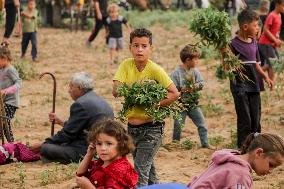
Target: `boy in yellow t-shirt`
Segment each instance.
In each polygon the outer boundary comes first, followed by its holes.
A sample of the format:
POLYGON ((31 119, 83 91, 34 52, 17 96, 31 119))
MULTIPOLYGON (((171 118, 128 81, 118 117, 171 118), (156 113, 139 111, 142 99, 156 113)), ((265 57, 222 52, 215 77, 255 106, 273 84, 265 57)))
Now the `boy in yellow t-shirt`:
MULTIPOLYGON (((113 94, 116 98, 117 94, 117 87, 123 83, 130 84, 144 80, 154 80, 167 89, 168 93, 167 97, 158 103, 162 106, 169 105, 179 97, 179 93, 173 82, 164 70, 158 65, 149 59, 152 49, 152 34, 149 30, 142 28, 131 31, 129 48, 133 58, 128 58, 121 63, 114 77, 113 94)), ((145 110, 141 107, 135 107, 128 111, 126 116, 128 119, 128 132, 133 137, 136 149, 133 154, 134 162, 134 166, 140 176, 136 187, 139 187, 158 183, 158 177, 157 179, 154 163, 154 157, 160 147, 162 139, 164 122, 153 122, 152 118, 145 114, 145 110)))

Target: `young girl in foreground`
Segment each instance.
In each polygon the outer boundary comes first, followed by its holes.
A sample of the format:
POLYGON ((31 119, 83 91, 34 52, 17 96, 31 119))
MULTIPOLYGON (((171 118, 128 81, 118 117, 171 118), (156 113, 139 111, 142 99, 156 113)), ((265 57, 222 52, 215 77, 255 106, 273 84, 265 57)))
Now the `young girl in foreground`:
POLYGON ((0 92, 3 98, 4 107, 6 115, 9 119, 7 121, 8 125, 8 129, 4 127, 4 133, 8 142, 14 142, 14 136, 13 136, 11 120, 14 116, 15 113, 19 106, 19 90, 22 84, 22 81, 19 76, 18 72, 13 65, 11 65, 12 58, 11 53, 6 43, 3 43, 0 47, 0 92))
POLYGON ((90 132, 88 138, 89 146, 87 152, 78 169, 76 173, 76 182, 80 188, 85 189, 93 189, 97 188, 112 189, 129 189, 134 188, 136 184, 138 179, 138 175, 131 164, 129 162, 126 157, 134 148, 132 140, 120 123, 116 121, 112 120, 105 120, 97 124, 92 127, 93 128, 90 132), (98 160, 92 161, 95 154, 100 158, 98 160))
POLYGON ((227 188, 234 189, 248 189, 252 188, 253 182, 251 174, 253 169, 257 175, 265 175, 271 173, 272 169, 282 164, 284 160, 284 142, 279 136, 272 134, 267 134, 251 133, 246 139, 241 151, 225 150, 216 151, 212 156, 212 161, 206 171, 199 176, 194 178, 188 186, 192 189, 223 189, 227 188))

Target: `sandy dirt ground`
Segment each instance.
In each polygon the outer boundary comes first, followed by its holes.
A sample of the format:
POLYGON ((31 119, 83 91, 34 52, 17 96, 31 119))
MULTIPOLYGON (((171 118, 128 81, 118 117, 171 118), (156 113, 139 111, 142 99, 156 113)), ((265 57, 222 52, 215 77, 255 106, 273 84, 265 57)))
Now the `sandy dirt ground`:
MULTIPOLYGON (((67 118, 69 114, 69 108, 72 103, 67 91, 70 77, 74 72, 85 71, 90 72, 95 79, 95 91, 109 102, 117 113, 121 106, 121 99, 115 99, 112 95, 112 79, 119 64, 108 64, 108 51, 104 44, 104 32, 101 32, 90 48, 86 47, 85 42, 89 34, 88 31, 72 33, 67 30, 45 29, 40 29, 38 33, 39 63, 32 63, 38 74, 45 72, 51 72, 55 74, 58 83, 56 103, 56 113, 63 118, 67 118)), ((199 140, 197 130, 191 121, 187 119, 182 135, 182 141, 190 140, 193 148, 188 150, 186 145, 180 145, 171 143, 173 120, 167 119, 164 141, 156 157, 156 166, 161 182, 177 182, 185 184, 207 167, 213 150, 199 148, 199 140)), ((229 144, 233 138, 230 134, 236 130, 236 117, 232 98, 229 89, 229 81, 218 82, 214 75, 216 62, 203 60, 199 67, 207 85, 202 92, 200 104, 204 106, 210 141, 218 150, 229 144)), ((16 113, 13 130, 16 140, 25 143, 31 143, 40 142, 50 135, 50 126, 47 115, 51 110, 52 104, 52 79, 46 76, 39 81, 38 77, 28 81, 23 81, 23 86, 21 90, 21 106, 16 113)), ((74 187, 74 176, 77 164, 63 165, 54 163, 44 164, 39 161, 30 163, 13 163, 0 166, 0 188, 24 188, 28 189, 33 188, 67 189, 74 187)), ((179 51, 185 44, 193 42, 194 38, 185 28, 178 28, 167 31, 161 27, 157 26, 151 28, 153 35, 154 50, 151 58, 158 63, 170 74, 179 63, 179 51)), ((278 77, 278 84, 283 87, 272 92, 268 90, 262 93, 262 127, 264 132, 278 133, 284 137, 284 110, 283 75, 278 77)), ((254 181, 254 188, 284 188, 284 166, 276 168, 272 174, 264 177, 259 177, 253 174, 254 181)), ((20 38, 12 38, 11 49, 16 60, 20 55, 20 38)), ((128 36, 125 35, 126 47, 120 55, 120 60, 130 56, 128 49, 128 36)), ((31 57, 27 54, 26 59, 31 61, 31 57)), ((56 130, 61 129, 57 125, 56 130)))

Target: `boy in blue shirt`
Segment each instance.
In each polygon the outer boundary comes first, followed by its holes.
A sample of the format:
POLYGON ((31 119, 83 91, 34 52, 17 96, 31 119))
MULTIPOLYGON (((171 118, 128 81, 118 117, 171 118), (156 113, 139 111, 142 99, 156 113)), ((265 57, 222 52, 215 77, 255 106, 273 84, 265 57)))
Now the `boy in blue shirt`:
MULTIPOLYGON (((204 81, 199 71, 196 67, 199 62, 200 53, 191 45, 187 45, 180 51, 180 58, 183 64, 176 68, 176 70, 171 74, 171 78, 179 91, 181 92, 181 97, 183 100, 187 94, 185 93, 192 93, 190 94, 196 93, 202 89, 204 85, 204 81), (186 86, 186 82, 190 82, 194 83, 191 89, 186 86), (187 77, 190 77, 191 81, 186 81, 190 78, 187 77)), ((203 114, 201 110, 197 105, 198 103, 198 99, 196 99, 196 102, 189 107, 188 106, 186 111, 180 113, 182 117, 182 121, 174 120, 174 124, 173 139, 175 141, 179 141, 181 137, 181 125, 185 123, 186 116, 190 117, 195 125, 197 126, 200 139, 201 143, 201 147, 205 148, 209 148, 208 141, 207 132, 207 128, 203 114)))

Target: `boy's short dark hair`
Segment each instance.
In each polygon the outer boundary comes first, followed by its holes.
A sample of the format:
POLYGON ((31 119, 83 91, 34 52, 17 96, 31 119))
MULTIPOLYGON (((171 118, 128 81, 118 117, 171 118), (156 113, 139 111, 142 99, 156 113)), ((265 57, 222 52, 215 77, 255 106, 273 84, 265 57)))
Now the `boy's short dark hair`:
POLYGON ((277 4, 281 4, 279 5, 284 4, 284 0, 275 0, 274 3, 275 1, 275 5, 277 4))
POLYGON ((183 63, 185 63, 187 59, 199 58, 201 54, 200 53, 195 46, 194 46, 190 44, 186 45, 180 52, 180 58, 183 63))
POLYGON ((139 28, 137 29, 136 29, 130 33, 130 43, 131 45, 132 41, 135 37, 139 37, 139 38, 143 37, 147 37, 149 40, 150 45, 152 45, 152 32, 150 30, 143 28, 139 28))
POLYGON ((255 11, 248 9, 244 9, 246 10, 241 11, 238 16, 237 18, 238 22, 238 23, 241 27, 243 24, 253 23, 251 22, 257 21, 259 20, 259 16, 255 11))

